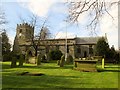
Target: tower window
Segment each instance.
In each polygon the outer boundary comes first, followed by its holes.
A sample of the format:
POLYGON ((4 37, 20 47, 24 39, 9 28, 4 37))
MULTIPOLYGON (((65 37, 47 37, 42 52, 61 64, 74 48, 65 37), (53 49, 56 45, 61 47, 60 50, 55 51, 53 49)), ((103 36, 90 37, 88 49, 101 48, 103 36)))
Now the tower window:
POLYGON ((22 33, 22 29, 20 29, 19 33, 22 33))

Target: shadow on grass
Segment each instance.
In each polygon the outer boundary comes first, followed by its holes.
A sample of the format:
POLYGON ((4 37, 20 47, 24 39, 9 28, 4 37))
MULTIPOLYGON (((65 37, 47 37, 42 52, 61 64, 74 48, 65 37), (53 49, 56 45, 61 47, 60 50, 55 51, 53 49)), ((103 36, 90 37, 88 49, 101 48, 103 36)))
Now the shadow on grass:
POLYGON ((105 70, 102 72, 120 72, 120 70, 105 70))
POLYGON ((97 67, 97 71, 100 72, 120 72, 120 71, 117 67, 117 69, 110 69, 106 68, 108 69, 104 68, 106 69, 98 68, 97 67))
POLYGON ((72 69, 73 67, 73 65, 65 65, 64 67, 56 66, 41 66, 38 68, 45 69, 72 69))
MULTIPOLYGON (((15 67, 13 68, 24 68, 37 69, 72 69, 73 67, 73 65, 72 64, 68 65, 64 65, 64 67, 61 67, 55 63, 42 63, 42 64, 38 66, 35 64, 25 64, 22 66, 18 66, 18 65, 15 67)), ((2 65, 2 69, 12 69, 10 64, 7 64, 3 63, 2 65)))
POLYGON ((120 66, 105 66, 105 68, 120 68, 120 66))
POLYGON ((85 85, 90 85, 93 83, 88 83, 84 81, 77 81, 75 80, 79 80, 77 79, 81 77, 73 76, 55 76, 51 75, 53 76, 47 75, 46 75, 39 77, 40 76, 34 77, 36 76, 16 76, 12 77, 14 76, 9 77, 5 77, 4 75, 3 80, 3 88, 14 88, 12 89, 17 88, 29 88, 27 87, 32 88, 72 88, 72 85, 77 85, 77 87, 80 87, 80 85, 83 86, 81 85, 87 86, 85 85), (18 83, 15 83, 16 82, 18 83))

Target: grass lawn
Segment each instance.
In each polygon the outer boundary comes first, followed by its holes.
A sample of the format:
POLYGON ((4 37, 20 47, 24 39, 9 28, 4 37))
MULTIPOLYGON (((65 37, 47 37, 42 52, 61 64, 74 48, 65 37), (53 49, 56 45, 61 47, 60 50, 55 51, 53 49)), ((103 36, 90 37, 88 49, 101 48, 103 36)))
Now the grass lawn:
MULTIPOLYGON (((109 71, 99 72, 82 72, 74 70, 73 69, 73 65, 67 65, 64 67, 59 67, 56 62, 48 63, 43 63, 39 66, 34 65, 36 64, 24 64, 24 66, 20 68, 10 68, 10 62, 3 62, 2 65, 2 88, 118 88, 118 72, 109 71), (19 76, 16 74, 24 71, 27 71, 33 73, 37 73, 39 72, 44 74, 46 75, 38 76, 19 76)), ((114 69, 118 67, 115 66, 115 68, 113 67, 110 68, 114 69)))

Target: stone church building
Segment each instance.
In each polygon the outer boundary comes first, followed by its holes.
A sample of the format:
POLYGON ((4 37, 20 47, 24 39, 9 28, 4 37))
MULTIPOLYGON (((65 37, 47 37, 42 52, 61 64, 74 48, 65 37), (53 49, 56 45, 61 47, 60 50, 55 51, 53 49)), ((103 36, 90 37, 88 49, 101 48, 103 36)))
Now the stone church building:
MULTIPOLYGON (((99 39, 103 37, 76 37, 74 38, 68 38, 67 41, 67 51, 66 48, 66 39, 52 39, 40 40, 39 43, 38 47, 37 52, 43 54, 41 55, 46 55, 48 53, 52 50, 59 49, 64 55, 66 52, 74 58, 77 58, 90 56, 94 56, 95 52, 94 51, 95 46, 98 40, 99 39)), ((22 52, 20 53, 26 54, 24 53, 28 53, 32 56, 36 55, 35 54, 35 48, 34 50, 33 45, 31 37, 34 37, 34 27, 33 27, 26 23, 22 23, 24 24, 20 24, 18 25, 17 23, 16 34, 14 42, 13 50, 17 53, 22 52)), ((104 37, 107 42, 107 36, 105 35, 104 37)), ((35 39, 32 40, 36 40, 33 42, 35 42, 39 41, 35 39)))

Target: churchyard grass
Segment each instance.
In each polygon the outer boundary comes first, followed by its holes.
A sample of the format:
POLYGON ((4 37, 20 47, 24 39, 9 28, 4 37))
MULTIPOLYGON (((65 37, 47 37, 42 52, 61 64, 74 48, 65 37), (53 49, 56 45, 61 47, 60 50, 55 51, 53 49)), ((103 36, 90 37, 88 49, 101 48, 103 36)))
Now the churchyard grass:
MULTIPOLYGON (((11 68, 10 67, 10 62, 1 62, 2 64, 2 88, 118 88, 118 72, 114 72, 115 69, 117 69, 116 65, 110 65, 113 71, 95 72, 82 72, 75 70, 73 70, 73 65, 66 65, 63 67, 59 67, 57 64, 57 62, 43 63, 39 66, 37 66, 34 64, 24 64, 24 66, 23 67, 11 68), (41 76, 23 76, 17 75, 18 73, 25 72, 25 71, 33 73, 41 73, 45 74, 41 76)), ((100 67, 100 65, 97 66, 100 67)), ((108 69, 110 69, 109 67, 108 69)), ((107 68, 106 69, 107 71, 107 68)))

